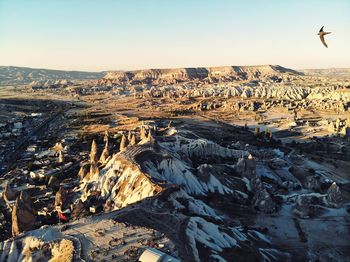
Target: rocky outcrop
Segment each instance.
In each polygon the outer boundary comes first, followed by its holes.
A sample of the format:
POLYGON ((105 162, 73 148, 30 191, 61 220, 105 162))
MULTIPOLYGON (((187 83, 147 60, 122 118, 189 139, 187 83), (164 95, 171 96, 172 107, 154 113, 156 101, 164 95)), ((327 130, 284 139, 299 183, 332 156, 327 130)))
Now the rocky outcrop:
MULTIPOLYGON (((202 80, 197 83, 188 83, 176 84, 158 85, 150 87, 140 87, 140 91, 132 91, 133 86, 129 86, 125 87, 125 94, 133 94, 135 98, 161 97, 168 98, 199 98, 222 97, 226 98, 235 97, 240 97, 246 99, 253 98, 276 99, 280 99, 280 103, 286 106, 285 100, 290 101, 292 107, 295 107, 295 100, 299 100, 298 105, 299 108, 313 107, 323 109, 336 109, 342 111, 348 109, 347 101, 349 101, 350 92, 341 85, 335 84, 323 85, 312 87, 290 82, 286 84, 280 83, 276 83, 270 80, 260 80, 247 82, 241 81, 237 82, 233 81, 223 82, 211 84, 202 80), (321 100, 327 100, 326 103, 321 100)), ((208 110, 215 109, 222 106, 222 102, 212 102, 204 101, 190 107, 196 106, 197 110, 208 110)), ((243 100, 239 103, 251 103, 249 106, 252 111, 257 109, 256 101, 243 100)), ((269 107, 270 100, 261 102, 263 106, 269 107)))
POLYGON ((122 152, 123 152, 127 146, 128 144, 127 138, 126 138, 125 134, 123 134, 121 140, 119 149, 121 153, 122 152))
POLYGON ((50 176, 49 180, 48 181, 47 186, 55 191, 58 191, 60 187, 60 181, 54 176, 50 176))
POLYGON ((90 162, 93 163, 93 162, 96 163, 98 159, 97 152, 98 151, 96 142, 94 139, 92 142, 90 154, 90 162))
POLYGON ((68 194, 66 190, 61 186, 57 192, 55 196, 55 206, 56 210, 63 210, 67 209, 68 199, 68 194))
POLYGON ((254 251, 254 247, 251 243, 252 240, 259 241, 265 244, 269 243, 268 239, 263 236, 262 234, 255 230, 245 230, 240 227, 231 227, 227 230, 223 230, 222 227, 207 221, 205 219, 198 217, 191 217, 187 226, 186 232, 189 243, 189 245, 192 249, 194 260, 192 260, 198 262, 200 261, 232 261, 232 255, 228 255, 225 250, 237 251, 237 255, 233 257, 244 257, 243 261, 290 261, 289 257, 287 254, 271 248, 258 248, 259 252, 254 251), (205 247, 207 252, 211 252, 210 260, 208 260, 200 250, 201 245, 205 247), (272 259, 265 259, 272 256, 272 259))
POLYGON ((242 157, 248 157, 249 153, 247 151, 231 149, 223 147, 216 143, 212 141, 202 138, 194 139, 193 137, 194 135, 188 132, 189 133, 180 133, 172 135, 171 138, 163 142, 162 141, 162 146, 167 148, 171 152, 175 152, 186 156, 190 158, 195 158, 204 159, 211 158, 215 157, 223 159, 237 160, 242 157))
POLYGON ((327 191, 327 195, 326 200, 329 206, 334 207, 339 207, 339 204, 340 206, 342 200, 343 200, 341 192, 338 185, 334 182, 329 188, 327 191))
POLYGON ((58 156, 58 163, 63 163, 64 161, 64 156, 62 151, 59 151, 58 156))
MULTIPOLYGON (((19 239, 15 239, 14 241, 7 241, 3 243, 0 243, 0 261, 48 261, 52 262, 63 261, 75 261, 80 254, 74 254, 80 250, 78 248, 76 251, 73 242, 67 238, 52 239, 52 236, 56 236, 58 235, 55 231, 54 233, 48 230, 47 234, 39 237, 29 235, 19 239)), ((36 235, 42 233, 39 229, 36 235)))
POLYGON ((109 159, 110 158, 109 145, 109 135, 107 130, 105 133, 105 134, 104 138, 105 144, 104 148, 101 154, 99 161, 101 164, 105 164, 109 159))
POLYGON ((37 226, 36 213, 33 208, 33 203, 31 197, 26 192, 22 191, 17 199, 13 207, 12 214, 12 233, 13 237, 18 235, 24 231, 32 230, 33 229, 37 226))
POLYGON ((253 190, 254 194, 252 202, 254 207, 258 210, 267 213, 272 213, 276 211, 277 207, 270 194, 265 187, 263 183, 259 177, 257 177, 251 180, 251 182, 252 192, 253 190))
POLYGON ((108 146, 105 146, 103 150, 100 157, 99 162, 103 164, 108 161, 109 157, 110 157, 110 153, 109 152, 108 146))
POLYGON ((8 182, 5 187, 5 189, 3 193, 4 200, 8 202, 11 201, 15 200, 19 193, 13 190, 8 182))
POLYGON ((35 81, 31 82, 30 85, 33 90, 40 89, 50 89, 61 88, 65 88, 69 86, 73 85, 73 82, 64 79, 60 80, 53 80, 49 79, 51 80, 47 80, 35 81))
POLYGON ((93 177, 99 174, 99 168, 95 162, 93 162, 88 166, 90 167, 89 172, 88 174, 84 176, 84 178, 87 182, 88 181, 93 177))
POLYGON ((92 164, 88 163, 83 163, 78 173, 78 177, 82 180, 83 179, 89 174, 90 170, 90 165, 92 164))
POLYGON ((237 163, 235 167, 237 173, 241 175, 242 177, 246 177, 250 179, 254 178, 256 174, 256 164, 255 160, 251 154, 249 154, 248 158, 240 158, 237 163))
POLYGON ((219 67, 197 68, 158 69, 153 69, 132 71, 120 72, 122 71, 112 72, 108 72, 99 82, 100 86, 106 84, 109 82, 115 84, 173 84, 181 82, 185 82, 203 80, 210 82, 245 80, 252 80, 267 79, 275 81, 281 81, 286 76, 299 76, 304 74, 299 72, 279 66, 269 65, 265 65, 261 66, 235 66, 219 67))
MULTIPOLYGON (((5 222, 8 223, 11 221, 11 209, 9 205, 6 202, 4 198, 4 194, 2 191, 2 194, 0 196, 0 218, 2 214, 3 215, 3 219, 7 221, 5 222)), ((1 218, 0 220, 1 222, 1 218)))
POLYGON ((130 145, 136 145, 137 141, 136 140, 136 136, 137 135, 133 134, 132 133, 130 141, 130 145))
POLYGON ((304 194, 298 195, 295 202, 294 213, 300 217, 303 218, 307 218, 314 217, 319 215, 323 212, 324 208, 322 205, 323 205, 323 201, 324 195, 319 194, 315 193, 311 194, 304 194))
MULTIPOLYGON (((99 173, 90 173, 89 178, 85 177, 82 186, 82 201, 86 201, 92 192, 99 192, 108 210, 121 208, 144 198, 158 194, 170 186, 175 186, 180 188, 190 195, 205 195, 209 193, 228 194, 240 194, 243 198, 247 197, 242 193, 238 193, 234 190, 229 188, 221 181, 217 177, 221 173, 214 170, 218 169, 214 166, 203 164, 194 169, 190 159, 229 159, 234 162, 241 156, 249 156, 248 152, 241 150, 235 150, 222 147, 214 142, 202 139, 188 138, 175 132, 168 134, 157 142, 150 128, 147 136, 138 144, 121 147, 121 152, 113 156, 99 173)), ((254 160, 250 157, 247 161, 248 169, 251 174, 254 174, 254 160)), ((140 129, 141 135, 145 136, 145 130, 142 126, 140 129)), ((126 135, 122 135, 126 141, 126 135)))
POLYGON ((326 194, 313 193, 307 194, 302 194, 297 196, 295 202, 294 213, 298 215, 299 217, 304 218, 315 217, 321 215, 327 207, 330 208, 340 208, 343 199, 341 192, 337 184, 334 182, 328 189, 326 194))

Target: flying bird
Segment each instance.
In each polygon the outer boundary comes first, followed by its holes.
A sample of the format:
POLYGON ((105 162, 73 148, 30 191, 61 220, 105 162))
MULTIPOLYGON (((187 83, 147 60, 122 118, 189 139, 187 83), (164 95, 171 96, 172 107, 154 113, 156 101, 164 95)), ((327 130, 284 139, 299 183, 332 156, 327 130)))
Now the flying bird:
POLYGON ((324 36, 331 33, 332 32, 324 32, 323 30, 324 26, 322 26, 322 27, 319 31, 318 35, 320 36, 320 39, 323 44, 327 49, 328 47, 328 46, 325 41, 324 36))

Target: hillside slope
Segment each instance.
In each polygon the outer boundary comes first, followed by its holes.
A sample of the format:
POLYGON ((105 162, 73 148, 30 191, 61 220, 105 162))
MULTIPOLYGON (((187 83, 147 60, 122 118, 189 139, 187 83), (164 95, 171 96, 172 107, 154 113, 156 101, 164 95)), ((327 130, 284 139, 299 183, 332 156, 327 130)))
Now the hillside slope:
POLYGON ((308 75, 316 76, 320 77, 321 76, 325 77, 338 78, 350 78, 350 68, 330 68, 326 69, 309 69, 299 70, 302 72, 308 75))
POLYGON ((98 79, 104 76, 104 72, 94 72, 72 71, 55 70, 45 69, 39 69, 23 67, 7 66, 0 66, 0 85, 24 84, 28 84, 34 81, 39 81, 53 79, 77 80, 94 79, 98 79))

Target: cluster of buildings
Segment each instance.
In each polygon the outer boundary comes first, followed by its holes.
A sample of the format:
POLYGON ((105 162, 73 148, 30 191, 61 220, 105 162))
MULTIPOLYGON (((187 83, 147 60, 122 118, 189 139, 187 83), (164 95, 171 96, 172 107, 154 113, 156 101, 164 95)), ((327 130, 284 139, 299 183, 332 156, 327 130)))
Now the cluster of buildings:
POLYGON ((60 141, 53 146, 45 139, 41 140, 39 139, 29 144, 20 157, 18 164, 14 169, 4 175, 0 190, 0 223, 1 230, 4 235, 0 235, 0 239, 8 237, 10 235, 17 235, 24 230, 29 230, 35 228, 38 223, 50 224, 50 218, 54 220, 50 213, 55 201, 57 193, 61 186, 68 187, 75 187, 77 180, 70 174, 76 174, 82 156, 70 152, 70 144, 75 142, 76 137, 69 137, 60 141))
POLYGON ((37 120, 42 116, 42 113, 32 113, 24 116, 20 116, 13 118, 9 119, 6 121, 0 122, 0 139, 2 140, 14 138, 18 137, 28 132, 28 128, 29 128, 34 125, 37 120))
MULTIPOLYGON (((31 113, 31 114, 14 117, 5 121, 0 122, 0 163, 4 163, 5 157, 7 156, 9 152, 13 152, 18 145, 22 143, 25 137, 30 135, 32 130, 41 122, 42 113, 31 113)), ((6 167, 5 168, 5 164, 0 165, 0 173, 2 173, 6 167)))

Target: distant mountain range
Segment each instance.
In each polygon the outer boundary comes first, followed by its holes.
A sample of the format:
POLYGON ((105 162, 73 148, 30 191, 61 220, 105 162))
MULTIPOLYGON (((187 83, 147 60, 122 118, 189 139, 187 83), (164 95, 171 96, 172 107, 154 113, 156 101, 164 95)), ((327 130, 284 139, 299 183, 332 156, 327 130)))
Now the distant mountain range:
POLYGON ((343 78, 350 78, 350 68, 311 69, 299 70, 298 71, 277 65, 259 65, 257 66, 234 66, 212 67, 183 68, 165 69, 149 69, 130 71, 87 72, 81 71, 71 71, 44 69, 38 69, 25 67, 5 66, 0 66, 0 85, 7 85, 28 84, 35 81, 58 80, 94 80, 99 79, 100 84, 107 82, 113 82, 114 84, 133 83, 144 83, 148 84, 185 82, 195 80, 223 81, 248 80, 275 79, 284 76, 300 76, 305 75, 321 76, 343 78))
POLYGON ((170 84, 179 82, 183 82, 206 79, 210 81, 215 80, 225 81, 246 80, 260 80, 261 78, 272 77, 278 78, 282 75, 303 75, 303 73, 277 65, 260 65, 258 66, 234 66, 212 67, 183 68, 163 69, 149 69, 130 71, 89 72, 75 71, 52 70, 46 69, 37 69, 24 67, 4 66, 0 66, 0 85, 5 85, 28 84, 34 82, 50 80, 89 80, 100 79, 100 84, 111 81, 115 84, 131 83, 132 84, 149 84, 166 83, 170 84))
POLYGON ((299 70, 307 75, 320 76, 336 78, 350 78, 350 68, 331 68, 327 69, 307 69, 299 70))
POLYGON ((71 71, 56 70, 44 69, 37 69, 24 67, 6 66, 0 66, 0 85, 28 84, 34 81, 48 80, 53 79, 80 80, 98 79, 104 76, 106 72, 93 72, 71 71))

